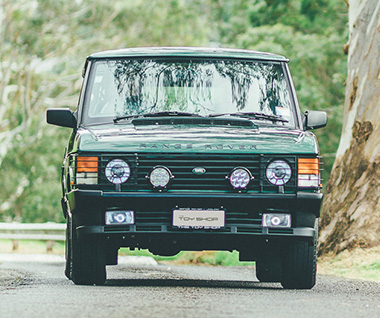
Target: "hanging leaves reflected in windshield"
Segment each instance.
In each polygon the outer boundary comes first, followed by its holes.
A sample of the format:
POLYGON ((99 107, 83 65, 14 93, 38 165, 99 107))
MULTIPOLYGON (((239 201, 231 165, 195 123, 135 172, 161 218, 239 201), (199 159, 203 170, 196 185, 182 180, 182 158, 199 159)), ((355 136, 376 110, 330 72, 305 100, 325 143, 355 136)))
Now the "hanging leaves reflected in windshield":
POLYGON ((204 60, 170 61, 162 59, 158 60, 133 60, 123 59, 121 60, 99 61, 94 63, 89 85, 91 96, 85 103, 85 118, 89 123, 104 122, 105 118, 115 119, 130 118, 151 113, 184 113, 205 116, 218 113, 225 114, 241 112, 253 112, 285 119, 276 122, 282 125, 293 125, 293 114, 286 79, 281 65, 272 63, 220 60, 204 60))

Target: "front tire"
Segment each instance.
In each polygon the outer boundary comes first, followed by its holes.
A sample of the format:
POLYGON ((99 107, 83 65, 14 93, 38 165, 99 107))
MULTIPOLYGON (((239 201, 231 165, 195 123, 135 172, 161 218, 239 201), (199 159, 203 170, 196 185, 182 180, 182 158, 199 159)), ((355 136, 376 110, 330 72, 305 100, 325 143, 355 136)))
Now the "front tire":
POLYGON ((261 282, 280 282, 281 280, 281 260, 278 256, 274 254, 275 255, 264 255, 258 258, 256 262, 256 275, 257 279, 261 282))
POLYGON ((316 282, 317 255, 318 235, 318 220, 316 220, 314 228, 315 230, 313 243, 311 245, 307 242, 301 241, 294 241, 289 247, 289 249, 284 257, 282 267, 282 275, 281 284, 286 289, 309 289, 313 288, 316 282))
POLYGON ((92 241, 87 239, 83 240, 78 240, 76 227, 71 217, 67 216, 67 234, 66 243, 67 248, 66 257, 66 264, 65 275, 77 285, 103 285, 106 280, 106 261, 104 245, 102 242, 92 241))
POLYGON ((71 280, 71 251, 72 247, 71 240, 71 220, 67 214, 66 219, 66 231, 65 250, 65 257, 66 261, 65 270, 64 272, 66 277, 71 280))

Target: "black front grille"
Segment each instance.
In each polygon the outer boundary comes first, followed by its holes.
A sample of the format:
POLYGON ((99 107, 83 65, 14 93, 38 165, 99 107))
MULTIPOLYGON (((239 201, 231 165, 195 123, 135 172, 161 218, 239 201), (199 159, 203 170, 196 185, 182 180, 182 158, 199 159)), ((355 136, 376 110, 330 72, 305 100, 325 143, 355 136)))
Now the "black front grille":
POLYGON ((249 169, 254 177, 250 185, 250 189, 258 188, 260 178, 259 161, 259 156, 250 156, 198 155, 194 156, 168 155, 138 155, 139 166, 138 173, 138 184, 145 185, 144 189, 151 189, 150 185, 146 177, 150 172, 152 167, 161 165, 167 167, 172 173, 174 177, 169 188, 173 190, 227 190, 231 189, 230 183, 226 178, 235 167, 245 167, 249 169), (191 171, 197 167, 204 168, 206 172, 202 175, 196 175, 191 171))
MULTIPOLYGON (((245 191, 263 192, 272 191, 277 191, 278 187, 272 185, 266 180, 265 173, 266 167, 271 160, 275 159, 284 158, 279 156, 242 155, 220 154, 175 154, 171 153, 167 154, 144 154, 119 155, 117 154, 101 156, 99 162, 99 182, 104 190, 115 191, 115 186, 107 180, 104 173, 107 163, 114 159, 121 159, 126 161, 131 168, 131 175, 128 181, 120 186, 119 191, 137 191, 144 190, 149 191, 153 190, 148 178, 150 171, 156 166, 163 166, 168 168, 174 177, 166 190, 169 191, 184 190, 197 191, 207 190, 214 191, 225 191, 236 192, 230 184, 228 177, 233 169, 237 167, 245 167, 251 172, 253 179, 245 191), (200 176, 193 173, 193 168, 204 168, 206 172, 200 176)), ((291 180, 285 185, 284 189, 287 193, 296 191, 296 180, 295 176, 296 166, 296 157, 286 157, 286 159, 292 167, 293 174, 291 180)))
POLYGON ((263 192, 278 192, 279 188, 269 183, 265 175, 265 171, 268 164, 273 160, 280 159, 285 160, 290 164, 292 171, 292 176, 289 182, 285 185, 283 190, 287 193, 294 193, 296 190, 296 178, 297 160, 296 156, 266 155, 223 154, 189 154, 167 153, 163 154, 159 153, 142 153, 138 154, 110 154, 98 156, 98 185, 81 185, 81 187, 96 188, 100 188, 105 191, 154 191, 148 179, 149 174, 155 166, 163 166, 169 169, 174 177, 165 191, 204 191, 227 192, 237 192, 232 187, 228 179, 228 177, 234 168, 241 167, 247 168, 251 173, 253 177, 247 189, 242 191, 262 193, 263 192), (117 186, 107 180, 105 173, 105 169, 108 163, 115 159, 121 159, 127 162, 131 170, 131 175, 127 182, 117 186), (200 175, 193 173, 193 168, 201 168, 205 169, 205 173, 200 175))

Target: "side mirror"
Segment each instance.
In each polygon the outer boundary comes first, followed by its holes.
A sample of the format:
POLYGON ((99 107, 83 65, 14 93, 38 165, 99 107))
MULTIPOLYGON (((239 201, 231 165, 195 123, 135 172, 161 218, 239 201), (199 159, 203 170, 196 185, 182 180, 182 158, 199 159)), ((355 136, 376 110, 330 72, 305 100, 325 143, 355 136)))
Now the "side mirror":
POLYGON ((52 109, 47 109, 46 117, 47 123, 63 127, 76 128, 77 124, 77 120, 75 115, 74 112, 67 108, 54 108, 52 109))
POLYGON ((304 126, 306 130, 309 130, 321 128, 326 126, 327 122, 327 113, 323 111, 306 111, 304 115, 305 117, 304 122, 304 126))

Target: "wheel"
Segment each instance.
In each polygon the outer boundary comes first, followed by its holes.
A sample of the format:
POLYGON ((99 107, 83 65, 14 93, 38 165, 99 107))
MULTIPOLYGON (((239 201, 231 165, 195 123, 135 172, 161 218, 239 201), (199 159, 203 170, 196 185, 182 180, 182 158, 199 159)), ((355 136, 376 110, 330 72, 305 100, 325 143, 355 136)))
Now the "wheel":
POLYGON ((72 218, 68 216, 67 219, 66 244, 67 248, 66 255, 66 264, 65 275, 77 285, 103 285, 106 280, 106 260, 104 246, 101 242, 86 240, 78 240, 75 226, 72 218))
POLYGON ((280 282, 281 280, 281 259, 275 255, 267 255, 260 257, 256 262, 256 276, 260 282, 280 282))
POLYGON ((308 242, 300 241, 294 241, 289 247, 289 249, 283 259, 281 284, 286 289, 310 289, 315 285, 316 281, 317 256, 318 234, 318 220, 316 220, 314 228, 315 229, 313 242, 310 246, 308 242))
POLYGON ((70 219, 68 215, 66 217, 66 231, 65 250, 65 260, 66 258, 65 272, 64 270, 65 276, 69 279, 71 279, 71 217, 70 219))

